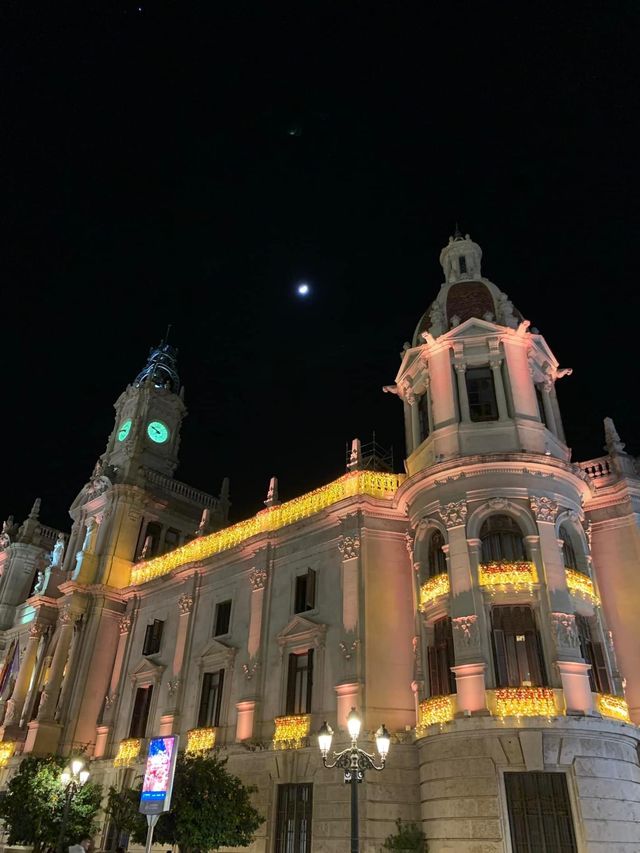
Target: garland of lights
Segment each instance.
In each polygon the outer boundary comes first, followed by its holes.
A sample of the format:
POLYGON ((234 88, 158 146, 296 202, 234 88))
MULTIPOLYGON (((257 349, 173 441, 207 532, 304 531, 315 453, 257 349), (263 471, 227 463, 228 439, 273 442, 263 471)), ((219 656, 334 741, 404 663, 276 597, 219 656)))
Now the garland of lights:
POLYGON ((348 497, 365 496, 390 500, 404 480, 405 475, 372 471, 349 472, 333 482, 292 500, 263 510, 255 516, 207 536, 197 537, 186 544, 164 555, 136 565, 131 572, 131 583, 143 583, 187 564, 205 559, 236 546, 257 534, 274 531, 315 514, 348 497))
POLYGON ((448 574, 446 572, 434 576, 422 585, 420 592, 420 603, 423 608, 437 598, 450 592, 450 582, 448 574))
POLYGON ((521 687, 517 688, 503 688, 495 690, 497 716, 501 717, 514 716, 524 716, 529 717, 534 716, 551 717, 557 714, 556 704, 553 689, 541 687, 521 687))
POLYGON ((442 724, 452 720, 454 715, 454 698, 448 695, 433 697, 422 701, 419 706, 418 724, 416 727, 416 735, 421 736, 427 727, 436 724, 442 724))
POLYGON ((572 594, 578 595, 584 599, 590 601, 595 606, 600 605, 600 600, 595 591, 594 585, 591 579, 585 574, 569 568, 565 568, 566 579, 567 587, 572 594))
POLYGON ((187 755, 201 755, 211 750, 215 746, 216 736, 216 729, 212 727, 201 728, 193 729, 187 732, 187 743, 185 751, 187 755))
POLYGON ((533 586, 537 581, 537 576, 534 564, 530 562, 522 562, 498 561, 487 563, 482 563, 479 567, 479 585, 493 590, 511 588, 517 591, 524 589, 531 591, 533 586))
POLYGON ((114 762, 114 767, 127 767, 136 762, 141 752, 142 741, 138 738, 131 738, 121 741, 114 762))
POLYGON ((14 752, 15 748, 15 742, 11 741, 6 741, 0 742, 0 767, 4 767, 12 756, 14 752))
POLYGON ((275 731, 273 739, 273 745, 275 749, 285 749, 289 748, 296 749, 301 748, 303 739, 309 735, 311 718, 310 715, 292 715, 275 718, 275 731))
POLYGON ((627 722, 630 722, 628 705, 623 697, 607 694, 598 694, 597 699, 597 709, 602 715, 627 722))

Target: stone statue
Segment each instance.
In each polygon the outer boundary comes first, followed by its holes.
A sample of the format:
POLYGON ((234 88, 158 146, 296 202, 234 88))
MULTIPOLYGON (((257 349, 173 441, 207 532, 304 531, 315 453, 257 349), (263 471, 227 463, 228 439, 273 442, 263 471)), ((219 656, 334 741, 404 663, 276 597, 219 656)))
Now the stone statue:
POLYGON ((59 533, 57 539, 57 540, 51 553, 51 568, 61 568, 63 563, 65 547, 65 538, 63 533, 59 533))
POLYGON ((429 330, 434 337, 437 337, 445 331, 445 318, 443 309, 439 302, 435 301, 432 305, 430 311, 431 326, 429 330))
POLYGON ((11 543, 11 537, 14 535, 16 526, 14 522, 14 516, 10 515, 2 524, 2 530, 0 534, 0 550, 7 548, 11 543))

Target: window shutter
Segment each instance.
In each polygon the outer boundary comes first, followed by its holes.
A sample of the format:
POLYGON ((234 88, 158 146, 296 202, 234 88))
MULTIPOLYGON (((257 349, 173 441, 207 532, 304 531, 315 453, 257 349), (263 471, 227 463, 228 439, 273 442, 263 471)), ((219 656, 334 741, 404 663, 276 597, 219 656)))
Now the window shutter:
POLYGON ((316 572, 309 568, 307 572, 306 594, 305 601, 305 605, 307 609, 313 609, 315 606, 316 580, 316 572))
POLYGON ((496 687, 503 687, 509 686, 509 678, 507 660, 507 653, 505 639, 505 632, 500 628, 493 628, 493 637, 494 653, 496 669, 496 687))
POLYGON ((209 672, 205 673, 203 678, 201 695, 198 718, 198 727, 204 727, 208 725, 208 712, 209 696, 211 688, 211 683, 212 673, 209 672))
POLYGON ((219 726, 221 710, 225 671, 221 668, 218 673, 217 693, 216 704, 214 711, 214 715, 212 723, 215 726, 219 726))
POLYGON ((446 657, 447 677, 446 682, 448 685, 450 694, 456 693, 456 682, 454 673, 452 671, 451 667, 455 665, 455 657, 451 618, 447 617, 446 622, 446 657))
POLYGON ((430 695, 433 696, 441 695, 442 693, 441 687, 439 683, 438 662, 437 657, 437 649, 433 646, 429 646, 427 649, 429 677, 429 687, 430 695))
POLYGON ((593 665, 594 675, 599 692, 604 693, 610 693, 611 689, 602 643, 592 642, 593 656, 593 665))
POLYGON ((306 696, 306 713, 310 713, 312 704, 313 674, 314 648, 310 648, 307 653, 307 673, 306 696))
POLYGON ((288 675, 287 682, 286 707, 285 713, 290 714, 294 713, 295 705, 295 688, 296 684, 297 656, 291 652, 289 655, 288 675))

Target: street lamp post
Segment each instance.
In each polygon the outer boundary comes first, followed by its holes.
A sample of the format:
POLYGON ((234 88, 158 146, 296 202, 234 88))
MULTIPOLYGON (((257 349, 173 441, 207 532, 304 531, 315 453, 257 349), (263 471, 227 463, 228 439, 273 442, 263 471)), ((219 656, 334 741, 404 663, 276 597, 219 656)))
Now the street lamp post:
POLYGON ((64 805, 62 818, 57 847, 59 853, 64 853, 63 845, 68 821, 71 803, 78 791, 82 788, 89 778, 90 773, 85 767, 84 760, 75 757, 65 768, 62 772, 60 779, 64 792, 64 805))
POLYGON ((377 750, 380 756, 380 766, 376 765, 373 755, 366 752, 357 746, 357 741, 361 726, 363 720, 353 706, 347 718, 347 725, 351 739, 351 746, 337 753, 333 753, 331 763, 327 759, 332 741, 333 731, 325 720, 318 733, 318 741, 324 766, 328 768, 338 767, 344 771, 344 784, 350 784, 351 794, 351 842, 350 853, 359 853, 358 798, 357 784, 363 781, 365 771, 371 769, 378 771, 383 770, 390 745, 390 735, 383 723, 375 733, 377 750))

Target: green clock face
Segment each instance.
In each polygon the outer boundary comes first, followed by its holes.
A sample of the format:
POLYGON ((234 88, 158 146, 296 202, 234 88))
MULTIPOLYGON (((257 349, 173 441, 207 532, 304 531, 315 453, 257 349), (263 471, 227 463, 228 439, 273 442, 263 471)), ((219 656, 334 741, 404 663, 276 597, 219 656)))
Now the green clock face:
POLYGON ((126 439, 129 434, 131 429, 132 423, 131 419, 127 419, 122 423, 118 432, 117 437, 118 441, 122 442, 126 439))
POLYGON ((147 427, 147 433, 150 439, 156 443, 163 444, 169 439, 169 431, 166 425, 159 421, 151 421, 147 427))

